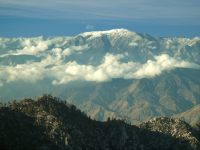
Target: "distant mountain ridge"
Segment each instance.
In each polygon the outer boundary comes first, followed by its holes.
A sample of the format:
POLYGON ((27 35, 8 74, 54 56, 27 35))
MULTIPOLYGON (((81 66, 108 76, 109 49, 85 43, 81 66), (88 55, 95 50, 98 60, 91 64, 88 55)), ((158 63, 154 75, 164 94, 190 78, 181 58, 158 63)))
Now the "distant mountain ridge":
POLYGON ((190 38, 173 37, 165 38, 154 37, 147 34, 142 34, 123 29, 115 29, 107 31, 99 31, 82 33, 76 36, 68 37, 45 37, 23 38, 0 38, 0 97, 1 101, 5 100, 20 99, 26 97, 32 97, 41 95, 44 93, 51 93, 52 95, 61 97, 71 103, 75 104, 93 118, 100 120, 105 120, 109 117, 125 118, 132 122, 138 123, 156 116, 171 116, 186 111, 200 103, 200 82, 199 78, 200 74, 200 37, 190 38))
POLYGON ((174 117, 177 117, 185 121, 190 123, 191 125, 195 126, 198 121, 199 123, 200 119, 200 105, 196 105, 198 106, 195 106, 190 109, 189 109, 186 111, 179 114, 174 115, 174 117))
POLYGON ((186 150, 198 150, 200 147, 200 131, 194 129, 186 123, 178 119, 165 117, 155 118, 147 122, 143 122, 139 127, 128 124, 121 120, 109 119, 105 122, 101 122, 92 120, 74 106, 49 95, 45 95, 35 100, 29 99, 25 99, 19 102, 14 101, 5 105, 0 106, 0 145, 2 149, 12 150, 33 149, 43 150, 46 149, 51 150, 55 149, 72 150, 86 149, 91 150, 95 149, 100 150, 106 149, 109 150, 117 149, 115 150, 133 150, 131 149, 140 150, 179 150, 183 148, 186 150))

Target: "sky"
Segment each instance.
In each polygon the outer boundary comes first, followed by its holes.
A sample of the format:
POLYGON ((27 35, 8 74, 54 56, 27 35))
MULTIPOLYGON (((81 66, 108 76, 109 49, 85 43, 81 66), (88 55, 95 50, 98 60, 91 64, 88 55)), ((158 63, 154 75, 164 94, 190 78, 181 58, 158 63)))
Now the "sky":
POLYGON ((147 33, 157 36, 184 36, 189 37, 200 36, 200 0, 99 0, 46 0, 0 0, 0 37, 19 37, 23 36, 27 37, 44 35, 42 36, 58 36, 75 35, 81 32, 100 30, 107 30, 115 28, 125 28, 136 32, 147 33))

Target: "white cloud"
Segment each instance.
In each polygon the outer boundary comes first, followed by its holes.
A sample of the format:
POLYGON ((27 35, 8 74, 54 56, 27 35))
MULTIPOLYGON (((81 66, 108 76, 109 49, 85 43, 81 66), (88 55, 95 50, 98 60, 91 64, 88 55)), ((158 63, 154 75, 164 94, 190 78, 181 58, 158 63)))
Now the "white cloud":
MULTIPOLYGON (((52 42, 48 40, 44 41, 42 37, 38 37, 34 38, 21 38, 17 39, 17 38, 10 39, 10 43, 11 43, 16 40, 18 40, 18 44, 17 46, 21 47, 19 48, 14 50, 10 50, 7 54, 1 55, 0 56, 1 57, 12 55, 36 55, 45 51, 48 49, 48 45, 52 44, 50 43, 52 42)), ((1 44, 6 44, 4 43, 2 42, 1 44)), ((9 43, 5 43, 7 44, 9 43)))
POLYGON ((22 50, 17 50, 16 56, 17 55, 23 54, 30 55, 34 55, 44 51, 49 48, 48 47, 48 46, 45 42, 39 41, 37 45, 34 46, 30 45, 25 46, 22 50))
POLYGON ((86 30, 94 30, 96 28, 92 25, 86 25, 85 29, 86 27, 86 30))
MULTIPOLYGON (((0 63, 0 87, 7 83, 16 81, 35 82, 49 78, 53 85, 66 84, 70 82, 79 80, 84 81, 88 81, 103 82, 112 80, 114 78, 132 79, 151 78, 157 76, 161 74, 165 71, 171 70, 177 68, 194 68, 199 69, 200 67, 199 65, 185 61, 180 58, 173 57, 166 54, 162 54, 155 56, 144 63, 133 61, 131 58, 130 60, 128 52, 124 51, 120 54, 106 53, 100 49, 102 53, 100 55, 94 51, 86 51, 90 48, 88 44, 75 46, 72 41, 71 41, 66 38, 58 38, 43 40, 45 39, 41 38, 24 38, 19 40, 19 44, 23 49, 18 48, 17 52, 11 51, 5 52, 0 55, 0 58, 4 59, 2 55, 8 58, 4 58, 9 59, 10 54, 21 55, 28 54, 36 56, 40 56, 41 61, 28 61, 21 64, 16 63, 4 65, 0 63), (88 63, 90 57, 99 58, 101 61, 97 64, 92 64, 88 63), (80 63, 79 58, 85 60, 85 62, 80 63), (71 58, 69 59, 66 62, 66 58, 71 58), (41 53, 44 55, 40 55, 41 53), (72 56, 70 55, 75 54, 72 56), (83 57, 88 56, 85 58, 83 57)), ((17 41, 13 39, 14 43, 17 41)))
POLYGON ((180 60, 176 60, 178 59, 173 58, 166 54, 163 54, 161 55, 153 57, 156 59, 154 60, 149 60, 144 64, 140 65, 139 69, 134 73, 135 78, 144 78, 153 77, 159 75, 164 71, 171 70, 177 68, 194 68, 198 69, 200 66, 192 63, 190 63, 186 61, 180 60))
POLYGON ((6 82, 6 83, 15 81, 19 81, 34 82, 42 79, 43 78, 44 70, 45 72, 44 68, 40 68, 37 64, 33 63, 34 64, 27 64, 17 65, 13 67, 0 68, 0 69, 2 73, 0 75, 0 79, 1 83, 6 82))
POLYGON ((49 55, 44 59, 40 62, 35 62, 13 66, 1 67, 0 69, 1 73, 0 76, 1 86, 3 82, 10 82, 14 81, 21 80, 28 82, 33 82, 41 80, 45 78, 49 78, 52 79, 52 83, 57 85, 60 84, 65 84, 69 82, 78 80, 89 81, 93 81, 100 82, 112 80, 113 78, 136 79, 153 77, 159 75, 164 71, 173 69, 178 68, 198 68, 199 66, 195 64, 190 63, 186 61, 178 60, 175 59, 166 54, 159 55, 154 57, 154 60, 149 60, 143 64, 136 62, 130 61, 125 63, 120 61, 125 55, 119 54, 121 55, 115 55, 108 53, 104 56, 102 63, 97 66, 79 64, 75 61, 64 63, 60 55, 62 49, 54 49, 55 52, 60 54, 57 57, 49 55), (50 65, 52 67, 46 67, 50 65))
POLYGON ((21 49, 17 50, 17 52, 13 54, 18 55, 35 55, 44 51, 48 49, 48 42, 43 40, 41 39, 43 38, 38 37, 40 38, 26 39, 21 42, 21 44, 23 47, 23 49, 21 49))

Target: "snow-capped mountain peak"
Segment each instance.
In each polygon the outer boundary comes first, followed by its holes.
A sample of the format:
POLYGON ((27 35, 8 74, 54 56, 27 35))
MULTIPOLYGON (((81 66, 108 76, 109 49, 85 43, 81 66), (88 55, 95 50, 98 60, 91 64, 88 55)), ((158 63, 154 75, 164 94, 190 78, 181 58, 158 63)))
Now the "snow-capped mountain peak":
POLYGON ((94 31, 81 33, 80 35, 87 36, 101 36, 103 34, 108 34, 106 35, 111 34, 125 34, 130 33, 128 34, 132 33, 134 33, 126 29, 122 28, 120 29, 114 29, 102 31, 94 31))

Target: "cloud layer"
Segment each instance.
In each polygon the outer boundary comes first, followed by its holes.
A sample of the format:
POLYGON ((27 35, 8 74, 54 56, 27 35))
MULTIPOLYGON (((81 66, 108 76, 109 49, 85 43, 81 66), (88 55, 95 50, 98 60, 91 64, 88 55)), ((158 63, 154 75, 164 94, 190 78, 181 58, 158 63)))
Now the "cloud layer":
MULTIPOLYGON (((132 43, 136 41, 131 39, 128 45, 127 43, 127 48, 132 48, 132 51, 124 51, 125 47, 119 52, 113 53, 116 51, 106 51, 107 47, 104 46, 109 42, 104 40, 99 42, 100 33, 93 32, 96 34, 81 34, 86 36, 80 40, 80 36, 72 37, 60 37, 49 39, 43 39, 42 37, 36 38, 0 39, 1 46, 0 61, 0 87, 8 83, 17 82, 24 82, 35 83, 45 79, 47 79, 54 85, 68 84, 69 82, 76 81, 85 81, 104 82, 109 81, 115 78, 132 79, 151 78, 160 75, 166 71, 169 71, 176 68, 192 68, 199 69, 200 65, 184 60, 180 57, 171 56, 171 55, 163 52, 156 54, 152 57, 152 52, 150 57, 145 56, 142 50, 137 50, 138 46, 141 42, 132 43), (136 50, 143 54, 141 55, 148 58, 144 61, 137 61, 131 58, 131 55, 137 56, 136 50), (93 60, 97 63, 91 63, 90 58, 99 58, 101 61, 93 60), (39 60, 30 59, 28 56, 40 58, 39 60), (17 62, 20 60, 22 61, 22 56, 25 62, 17 62), (96 49, 92 46, 97 45, 96 49), (81 63, 80 59, 85 61, 81 63), (90 37, 94 35, 94 39, 90 37), (98 43, 92 45, 90 43, 98 43), (135 54, 132 54, 133 50, 135 54), (88 40, 93 40, 92 42, 88 40)), ((113 45, 115 49, 115 43, 119 43, 116 39, 120 39, 121 33, 117 35, 114 35, 115 30, 107 32, 101 32, 104 34, 108 34, 112 35, 113 45)), ((148 52, 150 47, 153 52, 156 47, 148 46, 150 42, 146 42, 147 51, 148 52)), ((182 43, 191 46, 191 40, 182 40, 182 43)), ((200 40, 196 38, 192 40, 194 45, 196 41, 200 40)), ((165 47, 170 47, 169 39, 165 47)), ((138 35, 134 33, 135 39, 138 39, 138 35)), ((115 31, 119 33, 119 30, 115 31)))
POLYGON ((61 0, 57 1, 49 0, 44 1, 34 0, 25 1, 23 0, 1 0, 0 3, 1 7, 0 12, 0 16, 15 16, 33 18, 49 18, 53 19, 58 18, 63 18, 67 19, 71 18, 82 19, 82 18, 89 19, 95 19, 104 18, 111 19, 115 18, 128 19, 142 19, 146 20, 151 19, 161 19, 160 24, 163 20, 166 23, 172 24, 177 23, 177 19, 179 20, 180 24, 184 22, 185 23, 189 22, 193 24, 199 24, 200 10, 199 12, 200 2, 197 0, 178 0, 176 1, 172 0, 168 0, 164 2, 160 2, 159 0, 151 0, 153 1, 145 0, 123 0, 125 1, 117 0, 103 0, 99 1, 87 0, 84 1, 80 0, 73 1, 69 0, 61 0))

